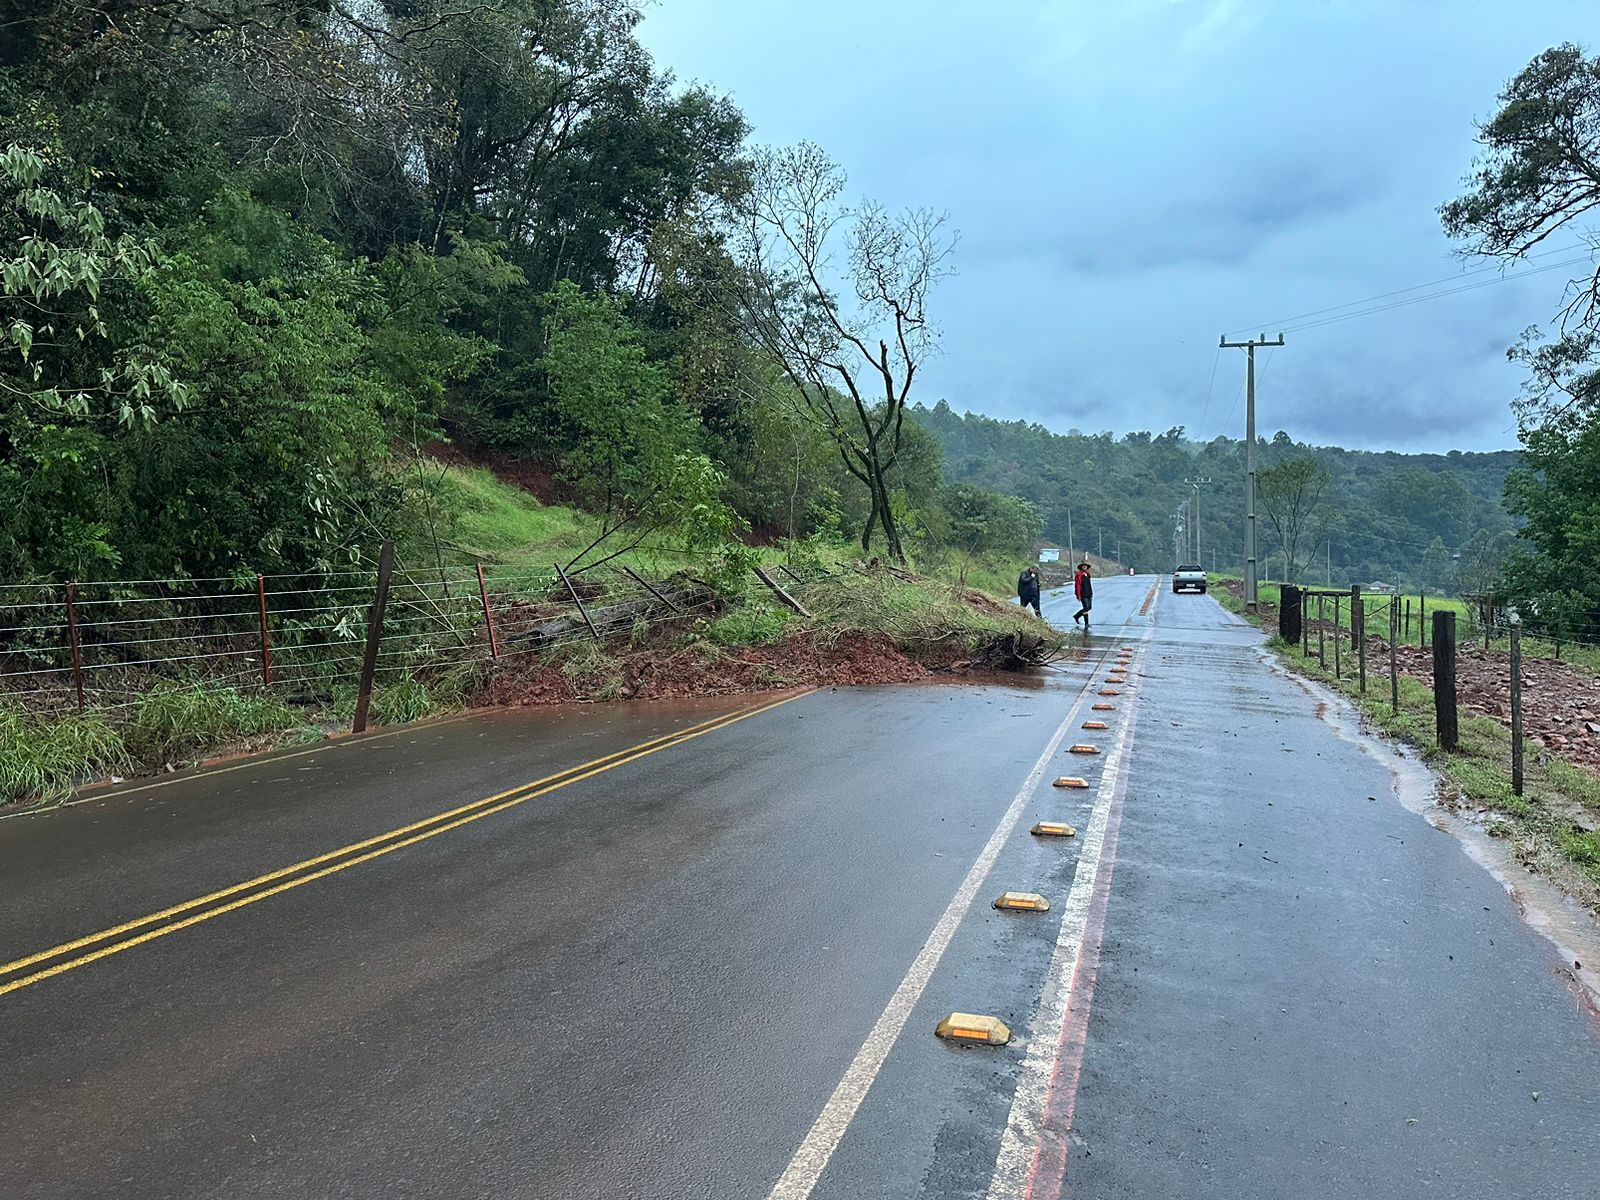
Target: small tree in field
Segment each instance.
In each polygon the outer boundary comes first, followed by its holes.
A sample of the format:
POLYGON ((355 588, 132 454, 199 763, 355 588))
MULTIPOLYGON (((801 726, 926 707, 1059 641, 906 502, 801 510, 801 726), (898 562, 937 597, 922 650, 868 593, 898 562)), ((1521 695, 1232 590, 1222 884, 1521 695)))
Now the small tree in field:
POLYGON ((1257 477, 1257 500, 1266 516, 1284 557, 1286 582, 1294 582, 1321 542, 1328 526, 1328 514, 1323 503, 1330 477, 1314 457, 1301 455, 1260 472, 1257 477))
POLYGON ((864 552, 870 550, 874 529, 881 529, 891 560, 906 561, 888 480, 900 453, 907 398, 919 368, 934 350, 936 338, 926 307, 932 286, 945 275, 955 239, 943 216, 921 208, 896 215, 871 202, 851 211, 841 204, 845 173, 812 144, 758 152, 752 165, 751 184, 740 213, 739 313, 750 337, 784 370, 797 411, 829 436, 847 471, 867 488, 870 508, 860 536, 864 552))

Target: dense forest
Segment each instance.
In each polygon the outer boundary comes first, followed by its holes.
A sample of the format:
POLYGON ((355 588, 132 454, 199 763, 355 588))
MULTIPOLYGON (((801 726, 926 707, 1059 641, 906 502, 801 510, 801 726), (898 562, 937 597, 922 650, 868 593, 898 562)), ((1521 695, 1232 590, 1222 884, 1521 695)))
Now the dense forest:
POLYGON ((920 543, 1020 554, 1038 531, 1032 513, 1003 497, 943 484, 936 444, 903 419, 912 375, 932 339, 923 304, 941 270, 937 217, 840 203, 844 172, 814 147, 772 153, 748 146, 745 118, 721 95, 675 83, 633 36, 640 10, 624 0, 386 0, 381 5, 254 0, 106 5, 75 0, 25 0, 10 7, 0 48, 0 564, 0 579, 222 576, 237 571, 319 570, 371 559, 377 542, 415 527, 428 502, 427 448, 447 439, 472 452, 538 461, 615 536, 595 554, 645 538, 711 554, 755 536, 842 536, 902 558, 920 543), (779 254, 783 239, 801 222, 825 223, 856 278, 779 254), (883 318, 895 352, 863 357, 883 318))

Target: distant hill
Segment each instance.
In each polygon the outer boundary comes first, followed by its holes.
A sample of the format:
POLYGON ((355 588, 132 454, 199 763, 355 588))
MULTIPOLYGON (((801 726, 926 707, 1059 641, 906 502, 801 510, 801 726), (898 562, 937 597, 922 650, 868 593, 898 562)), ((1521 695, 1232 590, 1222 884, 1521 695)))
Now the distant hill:
MULTIPOLYGON (((1242 569, 1244 441, 1220 437, 1202 444, 1188 440, 1181 426, 1159 434, 1057 434, 1039 425, 957 413, 942 401, 931 409, 918 406, 912 415, 943 446, 946 474, 951 483, 968 482, 1032 500, 1044 517, 1046 537, 1067 546, 1069 517, 1077 548, 1104 552, 1143 570, 1169 570, 1173 564, 1174 515, 1191 493, 1185 479, 1211 478, 1201 494, 1202 565, 1232 571, 1242 569)), ((1328 499, 1335 513, 1331 536, 1331 573, 1334 584, 1383 580, 1413 585, 1419 581, 1423 554, 1436 537, 1453 552, 1479 531, 1500 532, 1514 527, 1501 505, 1506 474, 1517 464, 1518 452, 1423 454, 1360 451, 1303 445, 1281 431, 1257 444, 1259 469, 1300 454, 1314 454, 1331 475, 1328 499)), ((1266 560, 1274 545, 1265 519, 1259 519, 1263 573, 1276 576, 1282 569, 1266 560)), ((1308 577, 1322 581, 1321 566, 1308 577)))

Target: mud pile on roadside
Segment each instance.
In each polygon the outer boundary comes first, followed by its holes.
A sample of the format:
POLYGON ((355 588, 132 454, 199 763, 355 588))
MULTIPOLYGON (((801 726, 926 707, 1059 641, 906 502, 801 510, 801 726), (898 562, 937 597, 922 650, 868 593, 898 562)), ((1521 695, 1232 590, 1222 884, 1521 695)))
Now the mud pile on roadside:
POLYGON ((887 641, 855 633, 833 636, 806 629, 771 645, 722 649, 702 640, 683 647, 649 646, 616 650, 557 662, 506 663, 470 700, 474 706, 518 706, 731 694, 796 687, 839 686, 914 682, 951 669, 959 658, 956 648, 935 648, 915 659, 887 641))
MULTIPOLYGON (((1548 659, 1525 657, 1522 663, 1524 728, 1529 739, 1574 763, 1600 770, 1600 678, 1584 668, 1548 659)), ((1510 724, 1509 654, 1501 650, 1463 649, 1459 645, 1455 663, 1459 704, 1510 724)), ((1408 646, 1396 648, 1400 673, 1432 687, 1432 651, 1408 646)), ((1377 649, 1369 650, 1369 675, 1375 660, 1386 664, 1387 644, 1373 637, 1377 649)))

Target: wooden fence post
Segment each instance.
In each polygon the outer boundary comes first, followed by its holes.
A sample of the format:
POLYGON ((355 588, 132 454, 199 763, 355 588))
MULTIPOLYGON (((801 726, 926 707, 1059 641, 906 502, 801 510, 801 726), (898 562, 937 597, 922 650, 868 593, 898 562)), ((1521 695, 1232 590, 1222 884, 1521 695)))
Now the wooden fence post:
POLYGON ((1521 685, 1522 668, 1520 619, 1514 612, 1509 619, 1510 655, 1510 689, 1512 756, 1512 789, 1515 796, 1522 796, 1524 789, 1523 719, 1521 685))
POLYGON ((1455 661, 1456 638, 1455 614, 1450 611, 1436 611, 1433 615, 1432 642, 1437 741, 1442 750, 1456 750, 1459 745, 1455 661))
POLYGON ((475 563, 477 578, 479 585, 481 605, 485 620, 487 635, 491 651, 491 657, 495 659, 499 658, 496 633, 491 607, 487 593, 485 579, 481 561, 475 563))
POLYGON ((65 600, 71 658, 78 710, 82 713, 86 706, 80 639, 77 621, 75 586, 70 580, 65 586, 65 600))
POLYGON ((1334 629, 1333 633, 1336 682, 1341 677, 1342 605, 1343 597, 1336 594, 1333 598, 1334 610, 1334 629))
POLYGON ((1358 584, 1352 587, 1351 606, 1351 625, 1358 661, 1358 691, 1364 695, 1366 691, 1366 659, 1364 599, 1358 584))
POLYGON ((394 544, 386 540, 381 548, 375 593, 369 619, 364 657, 358 692, 357 703, 352 725, 352 733, 360 734, 366 730, 370 701, 394 559, 394 544))
POLYGON ((262 662, 261 675, 263 687, 271 687, 271 667, 267 604, 264 577, 258 573, 256 578, 258 606, 260 651, 262 662))
POLYGON ((1319 593, 1317 597, 1319 646, 1319 666, 1325 670, 1326 666, 1326 624, 1325 607, 1326 596, 1319 593))
POLYGON ((1279 623, 1279 636, 1282 641, 1291 644, 1298 644, 1301 640, 1302 608, 1302 591, 1298 586, 1286 583, 1282 586, 1280 594, 1279 623))
POLYGON ((1427 637, 1427 626, 1426 597, 1425 592, 1419 592, 1418 624, 1419 628, 1419 648, 1426 649, 1428 644, 1427 637))
POLYGON ((758 564, 752 568, 754 573, 760 581, 773 591, 782 602, 802 617, 811 618, 812 614, 797 600, 765 572, 758 564))
POLYGON ((1397 606, 1391 602, 1390 617, 1389 659, 1391 682, 1391 701, 1392 715, 1398 716, 1398 689, 1397 644, 1400 636, 1399 623, 1399 611, 1397 606))

